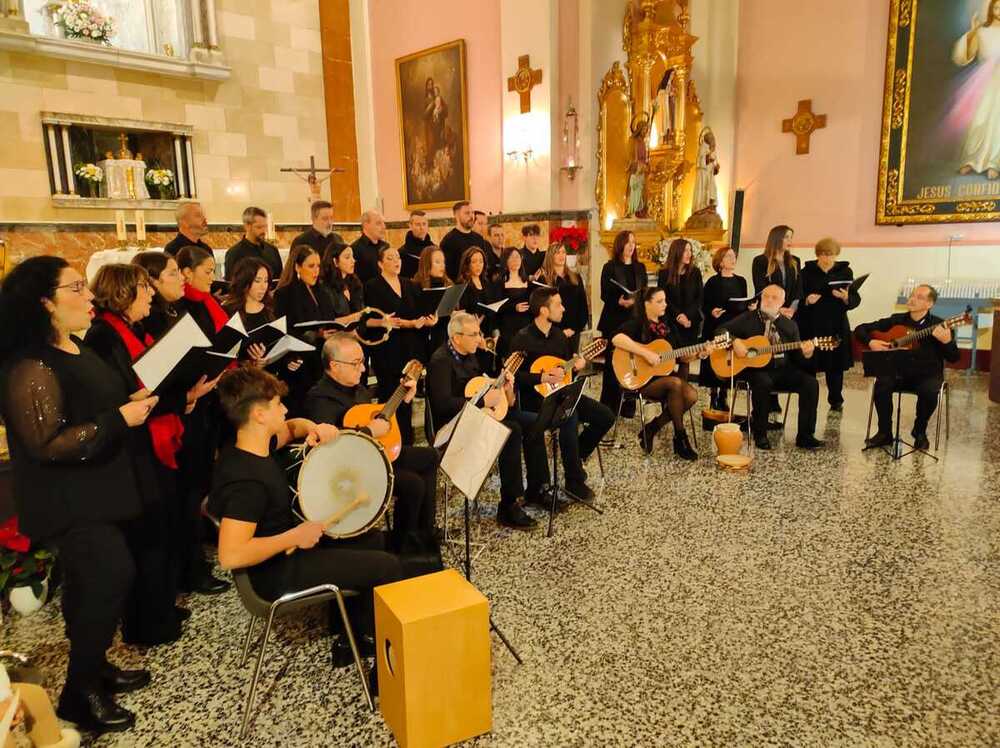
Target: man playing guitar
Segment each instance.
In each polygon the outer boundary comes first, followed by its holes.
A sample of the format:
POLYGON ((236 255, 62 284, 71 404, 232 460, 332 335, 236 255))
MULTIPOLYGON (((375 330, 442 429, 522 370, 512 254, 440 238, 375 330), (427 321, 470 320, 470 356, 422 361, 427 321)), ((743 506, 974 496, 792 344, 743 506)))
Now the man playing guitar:
POLYGON ((921 285, 914 288, 907 301, 908 312, 895 314, 871 323, 859 325, 855 331, 856 338, 874 351, 886 351, 893 347, 891 342, 875 339, 876 334, 900 325, 915 331, 931 329, 931 334, 920 339, 913 347, 916 369, 901 378, 877 377, 874 386, 875 408, 878 414, 878 429, 876 434, 868 440, 867 445, 875 447, 889 445, 892 441, 892 391, 901 388, 914 390, 917 394, 916 414, 912 432, 915 448, 923 450, 931 448, 926 433, 926 427, 937 406, 944 373, 944 361, 956 362, 960 355, 952 331, 942 324, 943 320, 930 313, 938 297, 937 291, 929 285, 921 285))
MULTIPOLYGON (((751 428, 755 444, 760 449, 771 449, 766 430, 772 425, 767 422, 771 395, 776 390, 798 393, 798 431, 795 444, 800 448, 812 450, 824 445, 814 437, 818 402, 818 384, 814 374, 806 370, 803 362, 813 356, 815 346, 811 341, 803 341, 800 349, 784 354, 776 354, 769 365, 761 369, 751 368, 743 373, 752 390, 752 415, 751 428)), ((745 312, 724 326, 733 336, 733 352, 736 358, 746 358, 750 351, 741 339, 764 335, 774 344, 801 340, 796 322, 779 313, 785 304, 785 290, 780 286, 772 283, 763 289, 758 310, 745 312)))
MULTIPOLYGON (((530 372, 530 365, 543 356, 550 356, 570 362, 574 372, 580 371, 586 363, 582 357, 574 356, 569 339, 559 325, 563 317, 564 309, 559 292, 554 288, 540 287, 533 291, 529 300, 529 309, 533 322, 514 336, 511 349, 525 352, 526 360, 516 377, 523 410, 538 413, 543 399, 534 387, 540 383, 555 384, 563 383, 566 372, 564 368, 558 367, 542 374, 530 372)), ((597 447, 600 441, 614 424, 615 414, 606 406, 585 395, 580 398, 574 415, 561 428, 559 441, 566 478, 566 491, 580 500, 593 501, 594 493, 586 484, 586 474, 582 465, 597 447), (580 421, 585 425, 581 434, 577 431, 580 421)))
MULTIPOLYGON (((403 445, 394 463, 394 494, 396 498, 393 521, 393 550, 402 554, 436 553, 438 549, 435 537, 437 452, 431 447, 403 445)), ((345 415, 353 406, 372 402, 371 393, 360 384, 365 368, 363 351, 353 334, 340 332, 326 340, 322 350, 324 373, 319 382, 309 390, 305 402, 305 411, 311 420, 344 428, 345 415)), ((361 430, 377 440, 390 430, 390 421, 377 417, 361 430)), ((415 394, 416 383, 413 379, 404 382, 407 392, 404 401, 411 402, 415 394)))
MULTIPOLYGON (((512 408, 501 422, 512 431, 501 452, 498 461, 501 484, 501 499, 496 519, 500 524, 517 529, 532 529, 537 523, 517 504, 517 499, 524 496, 535 503, 543 502, 547 491, 546 483, 548 474, 546 452, 543 438, 526 439, 522 433, 529 429, 534 418, 512 408), (527 470, 527 495, 524 487, 521 468, 521 453, 522 447, 527 470)), ((432 354, 427 367, 427 397, 435 428, 441 429, 454 418, 466 404, 465 389, 467 383, 482 373, 476 353, 482 337, 477 319, 469 313, 456 311, 451 316, 448 326, 448 340, 432 354)), ((489 390, 483 400, 483 406, 492 407, 498 398, 505 397, 510 405, 514 403, 513 381, 509 374, 503 390, 489 390)))

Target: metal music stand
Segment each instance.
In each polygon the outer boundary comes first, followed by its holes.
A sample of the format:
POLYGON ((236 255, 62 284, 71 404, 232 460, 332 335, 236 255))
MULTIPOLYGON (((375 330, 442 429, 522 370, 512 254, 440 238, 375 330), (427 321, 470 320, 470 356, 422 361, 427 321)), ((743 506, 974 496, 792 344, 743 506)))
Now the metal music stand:
MULTIPOLYGON (((558 464, 560 452, 560 429, 574 414, 583 392, 586 382, 586 378, 577 378, 569 384, 546 396, 543 401, 535 423, 530 430, 530 438, 537 438, 547 431, 553 440, 552 471, 552 497, 547 534, 550 538, 553 534, 553 525, 559 491, 558 464)), ((588 502, 583 501, 567 493, 569 499, 588 507, 599 514, 604 513, 601 509, 588 502)))
MULTIPOLYGON (((862 451, 877 448, 881 449, 895 461, 916 452, 926 455, 937 461, 938 457, 901 438, 900 426, 901 420, 901 403, 904 390, 899 387, 899 383, 904 376, 918 369, 916 357, 913 351, 904 349, 885 351, 865 351, 862 355, 864 373, 865 377, 888 378, 894 382, 892 392, 896 396, 893 440, 891 445, 877 447, 866 445, 862 451), (909 447, 907 451, 902 450, 902 446, 909 447)), ((874 401, 874 383, 872 397, 874 401)))

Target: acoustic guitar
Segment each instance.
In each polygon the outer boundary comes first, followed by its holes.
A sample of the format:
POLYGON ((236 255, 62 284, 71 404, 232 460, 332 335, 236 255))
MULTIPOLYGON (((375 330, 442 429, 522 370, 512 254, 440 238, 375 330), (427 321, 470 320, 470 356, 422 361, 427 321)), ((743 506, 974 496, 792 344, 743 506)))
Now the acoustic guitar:
MULTIPOLYGON (((541 356, 533 362, 530 368, 531 373, 544 374, 556 368, 563 368, 565 373, 563 379, 557 383, 539 383, 533 387, 541 396, 545 397, 571 383, 573 377, 572 364, 575 358, 567 361, 554 356, 541 356)), ((607 340, 599 338, 584 347, 577 357, 581 358, 585 361, 589 361, 604 352, 608 345, 607 340)))
POLYGON ((880 340, 889 344, 891 349, 909 349, 914 347, 920 340, 931 335, 936 327, 943 327, 949 329, 971 324, 972 320, 972 307, 968 306, 963 313, 946 319, 940 323, 917 331, 905 325, 896 325, 884 332, 874 330, 871 335, 872 339, 880 340))
POLYGON ((651 365, 643 358, 621 348, 615 348, 612 359, 612 367, 621 386, 629 391, 640 389, 650 382, 654 377, 671 375, 677 366, 677 359, 693 359, 703 352, 719 347, 727 347, 730 343, 730 334, 724 331, 710 341, 674 349, 667 340, 657 339, 643 346, 658 355, 659 359, 657 365, 651 365))
POLYGON ((352 407, 344 414, 343 424, 345 428, 357 428, 368 427, 376 417, 389 421, 389 431, 376 439, 383 447, 390 460, 395 461, 399 456, 402 444, 399 426, 395 414, 408 392, 405 382, 417 380, 423 371, 423 365, 418 361, 412 360, 404 368, 402 375, 404 382, 399 385, 385 404, 373 403, 359 404, 352 407))
MULTIPOLYGON (((505 383, 505 374, 509 373, 513 377, 524 362, 526 357, 523 352, 514 352, 509 355, 497 377, 480 376, 472 378, 466 385, 464 394, 474 405, 479 406, 488 392, 498 390, 502 391, 505 383)), ((497 421, 502 421, 507 415, 509 407, 506 397, 501 397, 495 406, 482 405, 481 408, 497 421)))
MULTIPOLYGON (((764 368, 772 361, 774 354, 800 349, 806 341, 796 341, 771 345, 767 336, 762 335, 740 340, 749 349, 746 357, 737 357, 732 349, 713 352, 710 356, 710 363, 713 370, 720 379, 738 375, 747 368, 764 368)), ((818 350, 833 351, 840 345, 840 339, 836 337, 818 337, 811 340, 818 350)))

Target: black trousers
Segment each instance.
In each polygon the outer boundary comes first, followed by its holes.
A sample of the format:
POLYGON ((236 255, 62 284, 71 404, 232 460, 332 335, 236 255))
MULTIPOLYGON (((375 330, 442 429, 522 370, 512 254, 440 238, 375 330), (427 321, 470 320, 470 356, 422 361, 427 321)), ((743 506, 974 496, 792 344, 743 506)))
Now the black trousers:
POLYGON ((745 376, 752 389, 752 406, 753 414, 751 428, 757 435, 766 433, 772 396, 776 397, 775 390, 796 392, 798 396, 798 436, 813 436, 815 431, 818 402, 818 383, 814 374, 805 371, 791 364, 781 366, 748 370, 745 376))
POLYGON ((825 377, 828 394, 828 403, 831 405, 838 405, 844 402, 843 393, 844 370, 835 365, 832 369, 825 372, 825 377))
POLYGON ((621 388, 612 366, 611 359, 611 350, 606 353, 606 362, 602 374, 602 382, 600 402, 608 408, 617 415, 622 396, 621 388))
MULTIPOLYGON (((583 464, 595 450, 603 437, 613 426, 616 415, 609 407, 587 396, 582 396, 572 417, 561 426, 559 438, 560 453, 566 480, 570 482, 584 482, 584 474, 583 464), (581 422, 584 428, 580 432, 581 422)), ((545 447, 543 439, 540 444, 532 446, 532 452, 543 456, 544 463, 538 467, 543 476, 541 483, 547 483, 551 480, 548 460, 545 456, 545 447)), ((526 431, 533 427, 538 415, 532 412, 522 412, 521 418, 526 431)))
MULTIPOLYGON (((135 582, 125 604, 122 629, 123 638, 127 643, 151 645, 171 640, 180 634, 180 625, 175 609, 177 582, 171 555, 170 529, 167 508, 168 502, 177 500, 176 492, 164 491, 164 500, 145 505, 142 516, 123 524, 122 529, 136 568, 135 582)), ((162 476, 166 482, 173 476, 162 476)), ((164 468, 161 473, 169 472, 164 468)))
POLYGON ((394 492, 396 496, 393 525, 393 548, 402 551, 413 539, 427 539, 432 534, 436 516, 436 499, 437 469, 439 462, 438 451, 431 447, 415 446, 403 446, 394 464, 394 492))
POLYGON ((94 524, 71 529, 55 540, 64 574, 62 601, 62 609, 70 646, 69 659, 64 695, 99 686, 101 671, 106 662, 106 652, 111 643, 121 617, 126 599, 135 577, 135 567, 122 532, 117 526, 109 524, 94 524))
POLYGON ((877 377, 874 388, 875 408, 878 415, 878 430, 882 433, 893 433, 892 416, 893 407, 892 400, 893 391, 899 389, 912 390, 917 393, 916 413, 912 433, 917 434, 924 434, 930 419, 937 407, 939 393, 943 382, 942 373, 935 372, 929 375, 912 375, 895 379, 888 377, 877 377))
POLYGON ((527 471, 527 489, 532 492, 538 491, 547 480, 548 471, 544 439, 537 437, 525 440, 525 433, 529 431, 534 421, 534 414, 512 409, 502 423, 511 430, 511 434, 502 449, 498 458, 498 465, 501 484, 500 499, 501 507, 513 504, 517 499, 525 495, 525 487, 522 472, 522 450, 527 471))

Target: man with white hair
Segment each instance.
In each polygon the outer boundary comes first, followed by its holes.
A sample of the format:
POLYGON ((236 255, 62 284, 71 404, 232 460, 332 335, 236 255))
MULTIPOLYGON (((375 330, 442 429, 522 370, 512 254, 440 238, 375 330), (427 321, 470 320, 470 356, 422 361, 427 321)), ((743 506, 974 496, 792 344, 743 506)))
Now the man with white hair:
POLYGON ((356 264, 355 273, 363 284, 379 275, 378 259, 381 250, 390 246, 385 240, 386 225, 382 215, 378 210, 370 209, 364 212, 361 217, 362 235, 351 244, 356 264))
POLYGON ((208 231, 208 225, 207 218, 200 203, 193 201, 183 202, 176 210, 175 217, 178 229, 178 235, 164 247, 164 253, 174 257, 180 249, 186 246, 198 246, 211 253, 213 249, 201 239, 208 231))

